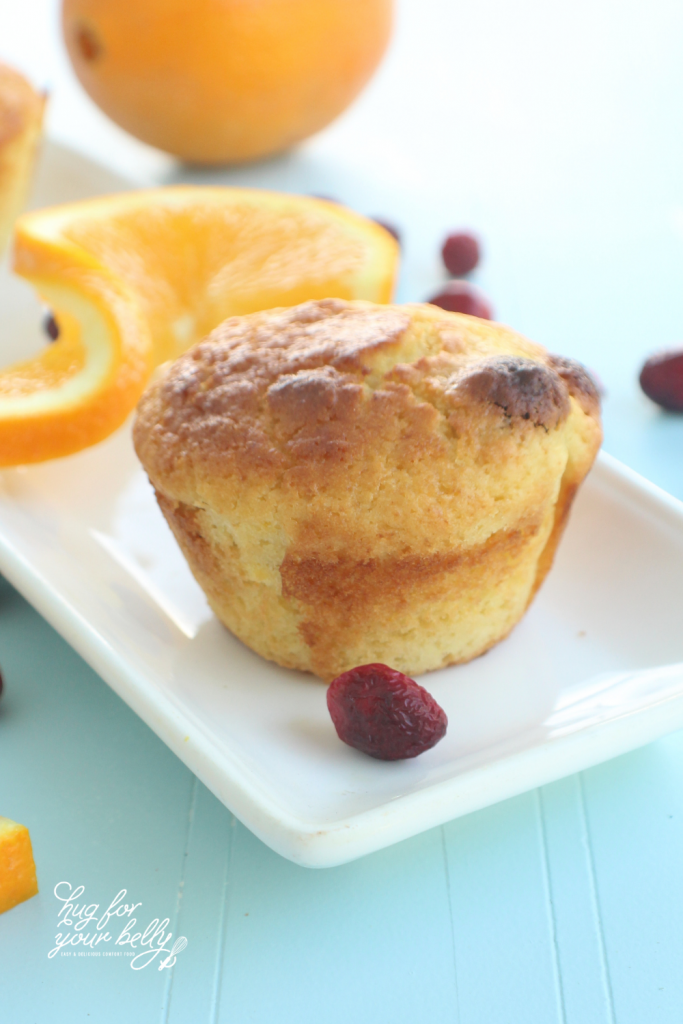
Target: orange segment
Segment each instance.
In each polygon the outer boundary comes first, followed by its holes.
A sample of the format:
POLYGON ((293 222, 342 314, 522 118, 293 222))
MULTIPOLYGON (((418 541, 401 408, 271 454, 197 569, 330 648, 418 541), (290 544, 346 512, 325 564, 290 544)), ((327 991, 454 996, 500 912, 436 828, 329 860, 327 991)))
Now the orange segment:
POLYGON ((30 837, 27 828, 7 818, 0 817, 0 914, 39 893, 30 837))
POLYGON ((325 297, 358 298, 385 303, 391 299, 399 252, 394 239, 378 225, 336 204, 310 198, 243 189, 174 187, 89 200, 24 215, 16 226, 15 267, 52 307, 60 327, 60 339, 38 358, 0 372, 0 466, 31 462, 68 454, 103 439, 125 420, 140 396, 154 367, 182 352, 228 316, 325 297))

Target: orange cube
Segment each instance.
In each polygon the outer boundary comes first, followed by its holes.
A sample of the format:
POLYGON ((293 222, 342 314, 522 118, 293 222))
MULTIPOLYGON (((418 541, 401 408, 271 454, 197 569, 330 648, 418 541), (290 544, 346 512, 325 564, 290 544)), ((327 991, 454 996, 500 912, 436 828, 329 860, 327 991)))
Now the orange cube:
POLYGON ((38 890, 35 866, 28 828, 7 818, 0 817, 0 914, 37 894, 38 890))

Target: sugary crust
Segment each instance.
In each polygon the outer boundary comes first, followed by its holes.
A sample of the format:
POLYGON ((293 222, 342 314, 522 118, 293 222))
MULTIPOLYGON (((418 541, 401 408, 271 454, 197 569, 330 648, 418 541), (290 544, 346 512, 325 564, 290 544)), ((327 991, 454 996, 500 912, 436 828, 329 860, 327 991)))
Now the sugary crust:
POLYGON ((476 656, 505 635, 519 619, 550 565, 573 496, 597 452, 601 437, 594 389, 578 364, 558 360, 505 327, 427 306, 376 306, 367 303, 326 300, 229 320, 177 362, 142 398, 134 431, 136 449, 158 493, 160 504, 214 610, 230 629, 267 658, 329 678, 355 665, 380 660, 414 674, 476 656))
POLYGON ((235 472, 277 474, 301 454, 302 432, 313 444, 315 458, 334 461, 349 445, 338 437, 342 423, 350 428, 371 360, 398 343, 410 324, 409 314, 397 308, 326 300, 297 307, 228 319, 204 341, 178 360, 160 388, 145 397, 138 420, 156 419, 146 458, 159 459, 165 465, 161 472, 176 472, 180 462, 222 478, 235 472))
POLYGON ((593 417, 600 417, 600 395, 595 382, 584 366, 576 360, 556 355, 549 355, 549 364, 563 380, 571 397, 575 398, 585 413, 593 417))

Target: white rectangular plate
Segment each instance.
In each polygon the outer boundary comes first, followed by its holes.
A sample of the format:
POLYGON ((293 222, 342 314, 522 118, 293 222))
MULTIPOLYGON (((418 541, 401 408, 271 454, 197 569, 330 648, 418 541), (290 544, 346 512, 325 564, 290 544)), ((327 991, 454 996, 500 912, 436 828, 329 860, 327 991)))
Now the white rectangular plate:
POLYGON ((683 506, 603 454, 580 494, 554 568, 533 607, 508 640, 474 663, 437 672, 422 680, 449 715, 449 733, 436 748, 409 762, 380 763, 340 743, 326 711, 325 686, 311 677, 278 668, 249 651, 215 620, 164 523, 125 429, 103 444, 79 455, 40 466, 3 472, 0 485, 0 569, 191 769, 249 827, 277 852, 307 866, 327 866, 350 860, 438 824, 626 751, 683 725, 683 506))
MULTIPOLYGON (((330 866, 348 861, 446 821, 629 750, 683 725, 683 505, 603 454, 581 492, 553 571, 527 616, 507 641, 470 665, 439 671, 422 680, 449 715, 449 733, 437 747, 410 762, 378 763, 340 743, 326 711, 325 687, 315 679, 268 664, 231 636, 212 616, 157 508, 125 428, 103 444, 70 458, 0 473, 0 569, 211 790, 266 843, 286 857, 306 866, 330 866)), ((38 345, 38 308, 26 289, 4 272, 0 284, 4 320, 0 356, 15 356, 16 341, 38 345)))

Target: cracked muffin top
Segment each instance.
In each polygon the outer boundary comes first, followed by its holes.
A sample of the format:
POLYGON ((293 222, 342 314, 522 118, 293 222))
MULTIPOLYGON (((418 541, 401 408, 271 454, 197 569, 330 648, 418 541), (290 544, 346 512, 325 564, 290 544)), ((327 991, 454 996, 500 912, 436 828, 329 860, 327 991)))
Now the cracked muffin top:
MULTIPOLYGON (((360 560, 399 546, 421 555, 466 543, 483 543, 493 533, 533 519, 533 508, 546 502, 569 461, 587 470, 600 444, 599 399, 591 378, 576 361, 554 356, 505 327, 427 305, 384 306, 330 299, 225 320, 209 337, 180 358, 142 398, 134 431, 136 450, 158 492, 173 500, 226 515, 238 534, 247 522, 269 524, 280 552, 309 548, 350 551, 360 560)), ((252 529, 253 558, 271 565, 277 553, 257 550, 270 545, 252 529)))

